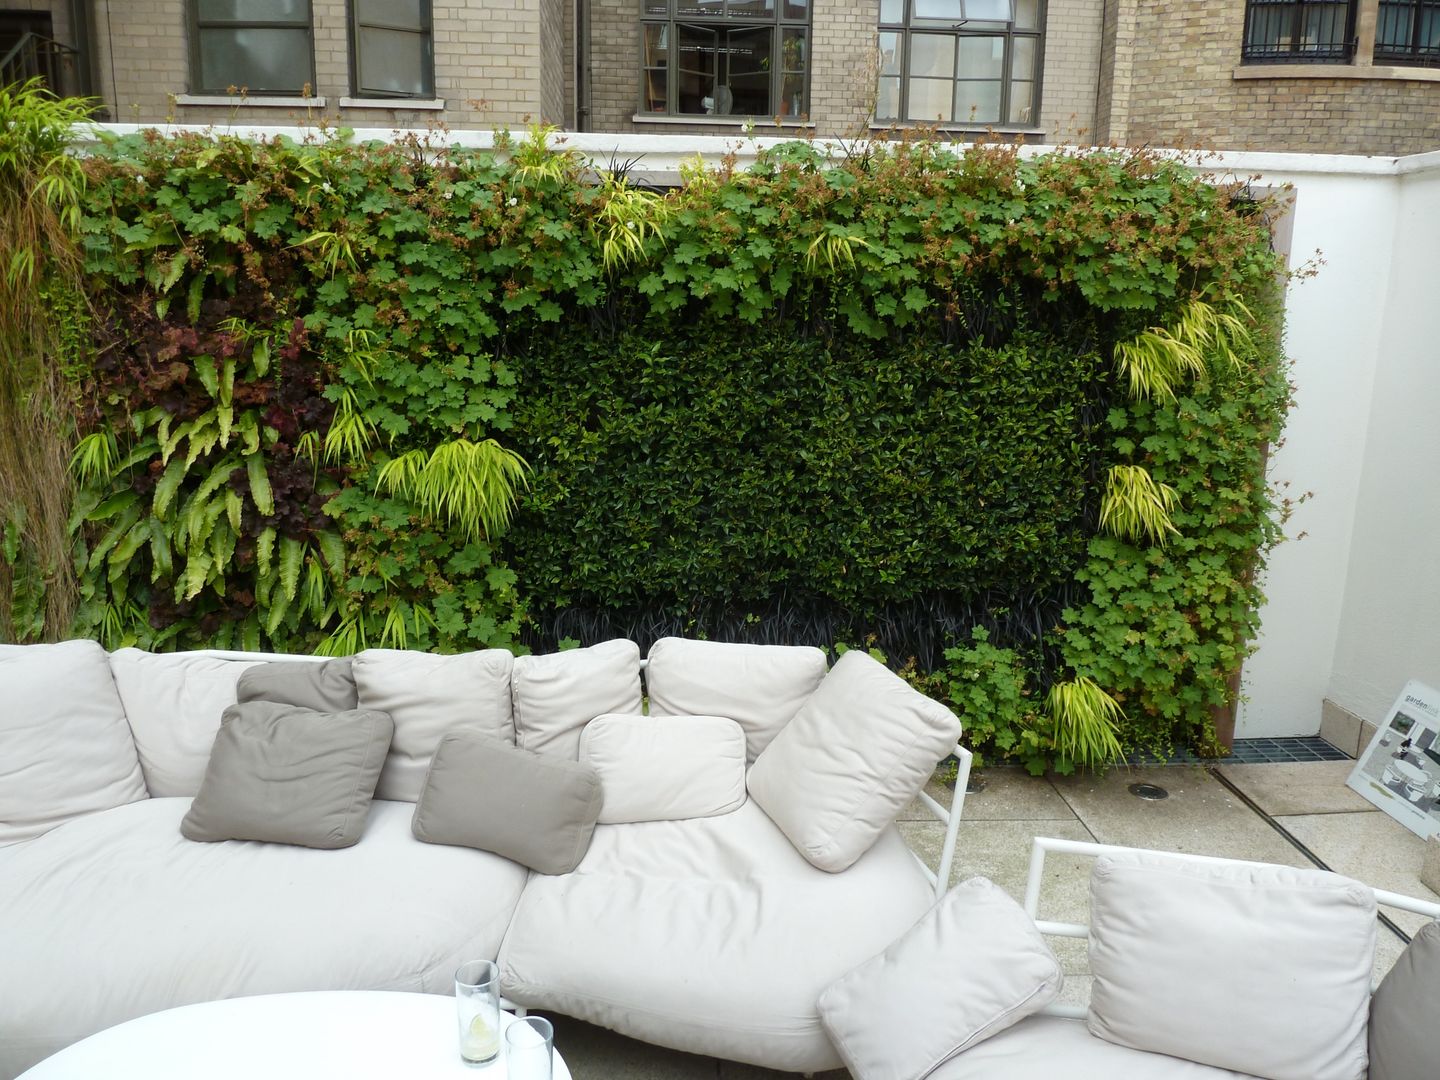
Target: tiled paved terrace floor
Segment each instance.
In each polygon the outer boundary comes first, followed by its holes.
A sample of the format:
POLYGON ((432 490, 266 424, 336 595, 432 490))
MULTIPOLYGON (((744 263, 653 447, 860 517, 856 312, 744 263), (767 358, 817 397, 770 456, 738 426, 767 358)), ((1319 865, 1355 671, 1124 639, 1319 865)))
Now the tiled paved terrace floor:
MULTIPOLYGON (((1208 770, 1199 764, 1148 765, 1112 770, 1104 776, 1034 778, 1013 768, 977 771, 980 789, 966 798, 952 880, 984 874, 1021 900, 1027 873, 1031 836, 1040 835, 1305 866, 1315 865, 1263 816, 1267 815, 1332 870, 1384 889, 1440 900, 1419 881, 1425 842, 1344 786, 1352 760, 1292 760, 1328 756, 1318 740, 1308 749, 1261 747, 1208 770), (1128 793, 1135 783, 1158 784, 1169 793, 1162 801, 1145 801, 1128 793)), ((564 1017, 556 1017, 556 1043, 577 1080, 762 1080, 792 1075, 655 1048, 564 1017)), ((1047 880, 1042 899, 1042 917, 1085 922, 1090 860, 1052 855, 1047 861, 1047 880)), ((913 807, 900 822, 907 841, 934 866, 943 837, 943 825, 913 807)), ((1083 942, 1050 939, 1067 972, 1066 998, 1082 1000, 1088 992, 1087 960, 1083 942)), ((1404 945, 1398 936, 1381 926, 1377 951, 1377 975, 1389 969, 1404 945)), ((1391 910, 1387 915, 1409 932, 1424 922, 1422 917, 1391 910)), ((951 793, 936 783, 931 792, 948 806, 951 793)), ((847 1072, 822 1073, 826 1080, 844 1080, 847 1072)))

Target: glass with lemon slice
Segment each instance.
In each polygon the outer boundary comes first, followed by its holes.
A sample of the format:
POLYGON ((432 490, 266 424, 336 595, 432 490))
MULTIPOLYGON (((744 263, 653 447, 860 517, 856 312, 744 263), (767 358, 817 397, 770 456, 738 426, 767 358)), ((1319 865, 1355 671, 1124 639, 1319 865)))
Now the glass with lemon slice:
POLYGON ((455 990, 459 1028, 460 1055, 464 1063, 471 1066, 488 1065, 498 1058, 500 1043, 500 1010, 497 966, 489 960, 476 960, 462 965, 455 974, 455 990))

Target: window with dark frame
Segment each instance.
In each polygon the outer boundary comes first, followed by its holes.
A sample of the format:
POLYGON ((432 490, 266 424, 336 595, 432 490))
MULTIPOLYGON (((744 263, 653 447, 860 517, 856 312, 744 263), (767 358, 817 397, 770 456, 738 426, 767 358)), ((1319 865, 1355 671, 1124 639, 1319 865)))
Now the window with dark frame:
POLYGON ((1040 76, 1044 18, 1044 0, 880 0, 878 77, 875 116, 876 121, 916 122, 965 127, 996 125, 1039 126, 1040 76))
POLYGON ((1440 66, 1440 0, 1380 0, 1374 52, 1374 61, 1398 65, 1440 66))
POLYGON ((1348 62, 1353 59, 1355 44, 1355 0, 1247 0, 1242 61, 1254 63, 1291 63, 1348 62))
POLYGON ((641 0, 642 62, 641 109, 643 113, 674 116, 805 117, 809 113, 810 0, 641 0))
POLYGON ((223 94, 239 89, 256 96, 301 94, 314 87, 313 20, 310 0, 192 0, 188 6, 191 19, 191 92, 223 94))
POLYGON ((351 77, 354 96, 364 98, 434 98, 432 0, 351 0, 351 77))

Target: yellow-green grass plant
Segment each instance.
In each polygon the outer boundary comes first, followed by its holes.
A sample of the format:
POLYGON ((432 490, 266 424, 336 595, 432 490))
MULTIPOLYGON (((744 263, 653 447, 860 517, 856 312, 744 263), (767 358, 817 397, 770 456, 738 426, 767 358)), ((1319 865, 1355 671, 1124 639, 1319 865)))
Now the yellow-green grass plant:
POLYGON ((1077 766, 1102 767, 1123 760, 1124 751, 1117 734, 1118 724, 1125 717, 1118 703, 1091 678, 1080 676, 1072 680, 1056 682, 1051 687, 1046 700, 1046 708, 1052 724, 1052 738, 1055 751, 1077 766))
POLYGON ((492 538, 502 532, 516 507, 519 491, 527 486, 528 466, 522 457, 491 439, 476 441, 458 438, 441 444, 430 451, 414 450, 401 454, 382 465, 377 478, 377 489, 411 500, 423 511, 450 522, 471 539, 492 538))
POLYGON ((1099 524, 1102 529, 1118 537, 1137 543, 1153 543, 1163 547, 1171 536, 1179 533, 1171 521, 1177 498, 1175 490, 1167 485, 1156 481, 1144 466, 1117 464, 1109 469, 1101 502, 1099 524))

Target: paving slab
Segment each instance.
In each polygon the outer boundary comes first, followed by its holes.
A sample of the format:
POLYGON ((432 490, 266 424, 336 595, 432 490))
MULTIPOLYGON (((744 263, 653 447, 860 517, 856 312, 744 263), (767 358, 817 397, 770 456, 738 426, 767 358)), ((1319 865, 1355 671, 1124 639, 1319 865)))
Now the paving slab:
MULTIPOLYGON (((1440 897, 1420 881, 1426 847, 1425 841, 1383 813, 1289 815, 1278 820, 1287 830, 1309 848, 1333 870, 1372 886, 1424 899, 1440 901, 1440 897)), ((1385 913, 1407 932, 1412 934, 1426 923, 1426 916, 1385 908, 1385 913)))
MULTIPOLYGON (((967 792, 961 820, 996 820, 1065 819, 1074 817, 1072 811, 1045 777, 1035 777, 1020 769, 1006 768, 977 769, 972 778, 982 790, 967 792)), ((950 807, 954 788, 932 781, 926 791, 944 806, 950 807)), ((916 801, 901 816, 901 820, 934 820, 933 815, 916 801)))
POLYGON ((1353 812, 1379 812, 1376 807, 1345 784, 1355 764, 1353 760, 1340 761, 1251 764, 1228 764, 1217 767, 1217 771, 1272 816, 1353 812))
POLYGON ((1097 842, 1160 850, 1302 866, 1312 865, 1290 844, 1200 766, 1150 766, 1110 770, 1103 775, 1088 774, 1051 778, 1054 786, 1097 842), (1168 798, 1148 802, 1129 793, 1128 786, 1139 783, 1157 785, 1168 791, 1168 798))

